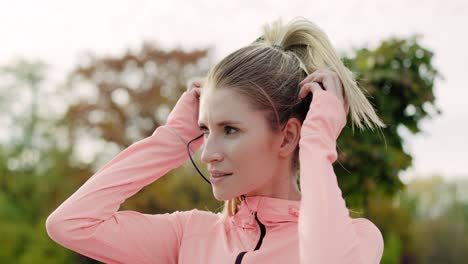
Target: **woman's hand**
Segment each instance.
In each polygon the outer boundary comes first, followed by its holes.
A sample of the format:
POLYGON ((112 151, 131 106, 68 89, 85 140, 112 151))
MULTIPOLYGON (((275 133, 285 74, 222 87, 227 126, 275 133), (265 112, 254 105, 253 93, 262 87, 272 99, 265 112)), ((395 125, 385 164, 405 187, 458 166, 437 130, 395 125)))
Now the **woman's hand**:
MULTIPOLYGON (((173 129, 177 132, 184 142, 187 142, 192 139, 200 135, 200 130, 198 125, 199 103, 199 99, 201 91, 203 84, 203 78, 196 78, 188 81, 187 86, 187 90, 181 96, 167 118, 166 125, 173 129)), ((199 143, 193 144, 195 145, 199 143)))
POLYGON ((200 95, 201 89, 203 85, 203 79, 199 78, 197 78, 195 79, 189 80, 188 83, 187 87, 187 91, 191 92, 193 91, 199 99, 200 95))
POLYGON ((344 94, 344 91, 342 83, 338 75, 333 71, 326 69, 320 69, 307 76, 304 80, 299 83, 300 88, 299 95, 299 99, 306 97, 309 92, 313 93, 317 90, 323 87, 318 83, 321 83, 326 91, 333 93, 343 104, 347 115, 349 111, 349 105, 344 94))

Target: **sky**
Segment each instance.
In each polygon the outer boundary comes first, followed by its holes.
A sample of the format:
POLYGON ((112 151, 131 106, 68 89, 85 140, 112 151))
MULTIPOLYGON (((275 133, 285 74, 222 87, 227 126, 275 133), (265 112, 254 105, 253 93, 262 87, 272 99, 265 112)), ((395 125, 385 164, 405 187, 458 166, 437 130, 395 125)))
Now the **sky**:
POLYGON ((255 1, 251 0, 223 1, 206 0, 190 1, 173 0, 169 1, 142 0, 60 1, 47 0, 37 1, 10 1, 0 0, 0 65, 8 64, 18 57, 43 60, 49 65, 48 78, 58 83, 64 80, 68 71, 78 64, 84 53, 91 53, 98 56, 119 55, 130 49, 138 49, 144 41, 154 42, 164 48, 170 49, 178 47, 189 49, 213 47, 215 60, 220 59, 236 49, 246 45, 258 37, 263 24, 281 17, 285 22, 296 16, 302 16, 314 22, 326 32, 337 50, 346 51, 365 46, 374 47, 383 39, 395 36, 406 37, 416 34, 422 35, 421 44, 435 53, 433 64, 445 78, 436 81, 435 89, 436 103, 443 112, 441 116, 423 121, 421 125, 423 132, 417 135, 404 134, 405 148, 413 157, 413 166, 400 176, 407 180, 417 176, 428 176, 439 174, 447 178, 468 177, 468 156, 465 152, 468 145, 468 110, 465 106, 468 90, 464 80, 467 73, 464 63, 468 62, 468 35, 466 29, 468 22, 468 1, 454 0, 439 1, 435 0, 398 0, 386 1, 378 0, 276 1, 255 1))

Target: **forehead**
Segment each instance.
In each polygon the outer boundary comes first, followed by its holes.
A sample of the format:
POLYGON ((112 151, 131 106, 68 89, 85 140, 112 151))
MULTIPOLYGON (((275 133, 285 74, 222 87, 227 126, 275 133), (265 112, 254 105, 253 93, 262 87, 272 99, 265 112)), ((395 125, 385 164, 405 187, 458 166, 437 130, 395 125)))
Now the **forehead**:
POLYGON ((222 121, 225 119, 236 121, 248 120, 257 117, 260 113, 252 110, 247 99, 240 94, 230 89, 220 88, 216 89, 207 89, 202 91, 200 98, 199 121, 205 123, 222 121))

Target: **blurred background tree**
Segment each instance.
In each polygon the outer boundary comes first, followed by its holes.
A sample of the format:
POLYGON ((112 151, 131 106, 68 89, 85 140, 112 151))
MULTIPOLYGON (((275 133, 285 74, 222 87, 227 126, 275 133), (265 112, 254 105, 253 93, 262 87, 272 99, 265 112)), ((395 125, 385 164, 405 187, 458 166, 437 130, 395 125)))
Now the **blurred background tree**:
MULTIPOLYGON (((177 49, 166 51, 145 42, 138 51, 128 51, 122 56, 107 57, 83 56, 75 69, 70 72, 64 84, 53 89, 44 84, 46 65, 37 62, 19 61, 1 68, 0 77, 3 81, 0 90, 1 121, 8 130, 0 149, 0 215, 0 241, 3 245, 0 251, 0 262, 11 263, 51 262, 56 263, 97 263, 59 246, 49 239, 45 231, 45 220, 52 211, 83 184, 97 169, 130 144, 149 135, 159 126, 165 123, 167 116, 191 78, 204 75, 212 65, 208 50, 182 51, 177 49), (60 102, 65 110, 57 114, 50 109, 54 102, 60 102), (28 102, 19 102, 25 98, 29 98, 28 102)), ((417 36, 406 39, 386 39, 375 48, 359 48, 343 58, 346 65, 355 73, 360 84, 367 92, 379 115, 388 126, 380 134, 375 131, 355 131, 344 129, 338 141, 339 157, 335 167, 341 189, 349 207, 360 211, 354 215, 368 217, 379 227, 385 237, 385 251, 382 263, 426 263, 430 259, 451 261, 463 257, 466 239, 459 237, 457 247, 446 248, 452 240, 449 236, 438 237, 441 232, 463 234, 468 214, 466 200, 448 200, 440 205, 438 214, 430 213, 434 202, 428 202, 422 198, 427 186, 417 191, 421 183, 410 183, 406 189, 397 174, 411 165, 411 155, 405 151, 401 131, 405 129, 414 133, 420 132, 418 125, 422 119, 441 113, 435 105, 433 92, 434 80, 440 76, 432 64, 432 52, 419 45, 417 36), (450 257, 442 258, 444 245, 450 257), (456 225, 452 225, 452 219, 458 219, 456 225)), ((187 163, 173 170, 153 184, 148 185, 121 206, 121 210, 132 210, 155 214, 195 208, 219 212, 223 204, 213 198, 211 187, 197 175, 191 164, 187 163)), ((451 193, 451 188, 447 188, 430 196, 436 201, 444 194, 451 193)))
MULTIPOLYGON (((65 87, 73 97, 68 110, 63 119, 68 125, 74 146, 90 144, 94 153, 86 152, 88 162, 84 166, 91 166, 96 170, 123 149, 138 140, 151 135, 156 128, 164 124, 170 111, 180 96, 187 88, 187 82, 192 78, 206 74, 210 65, 208 54, 208 50, 197 50, 189 52, 178 50, 165 51, 145 42, 139 51, 129 51, 121 57, 99 58, 89 55, 83 60, 87 62, 73 70, 68 77, 65 87)), ((223 205, 214 198, 208 185, 188 167, 186 163, 159 180, 157 184, 147 186, 124 203, 121 208, 151 213, 162 213, 195 208, 210 210, 217 210, 223 205)), ((84 150, 75 149, 76 162, 80 163, 79 152, 84 150)))
POLYGON ((358 83, 367 93, 379 116, 387 126, 380 134, 369 129, 357 132, 350 129, 344 129, 337 143, 340 153, 338 161, 335 165, 335 171, 338 175, 341 188, 350 206, 367 208, 369 199, 373 194, 382 193, 390 197, 404 186, 397 174, 409 167, 412 161, 411 155, 404 150, 404 144, 401 131, 405 129, 415 134, 420 132, 418 125, 423 118, 432 117, 441 112, 436 105, 433 91, 434 81, 439 75, 437 71, 432 64, 433 53, 419 45, 417 36, 406 39, 400 39, 394 38, 385 40, 375 49, 362 48, 355 51, 354 55, 344 59, 345 64, 356 74, 358 83))
POLYGON ((0 119, 2 130, 0 144, 0 235, 0 263, 34 263, 38 260, 45 260, 49 263, 67 263, 72 261, 73 255, 66 249, 58 247, 47 235, 44 228, 46 218, 59 202, 72 193, 92 172, 87 168, 80 168, 72 166, 69 161, 70 153, 70 146, 67 142, 66 128, 51 117, 52 114, 44 103, 50 93, 43 84, 46 73, 46 65, 41 62, 18 59, 7 66, 0 67, 0 119))

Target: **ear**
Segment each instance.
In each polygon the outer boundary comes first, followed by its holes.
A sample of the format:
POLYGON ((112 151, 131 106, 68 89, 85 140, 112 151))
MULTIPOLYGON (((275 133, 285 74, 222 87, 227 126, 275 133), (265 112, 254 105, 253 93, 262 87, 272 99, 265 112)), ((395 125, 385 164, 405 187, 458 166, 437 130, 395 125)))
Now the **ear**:
POLYGON ((294 150, 295 150, 300 138, 301 125, 300 121, 296 118, 290 118, 285 126, 281 132, 282 136, 282 140, 281 144, 279 148, 279 155, 282 157, 288 157, 293 154, 294 150))

